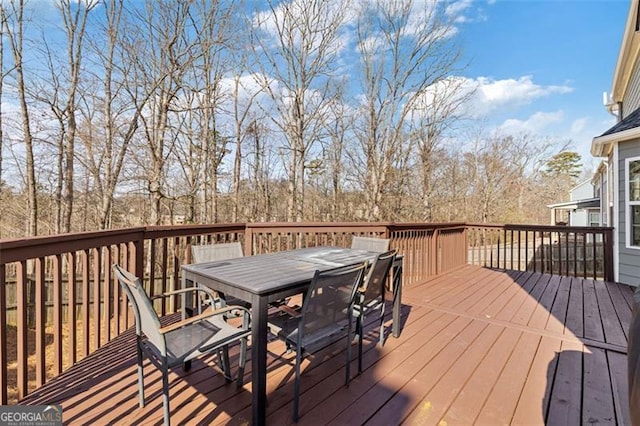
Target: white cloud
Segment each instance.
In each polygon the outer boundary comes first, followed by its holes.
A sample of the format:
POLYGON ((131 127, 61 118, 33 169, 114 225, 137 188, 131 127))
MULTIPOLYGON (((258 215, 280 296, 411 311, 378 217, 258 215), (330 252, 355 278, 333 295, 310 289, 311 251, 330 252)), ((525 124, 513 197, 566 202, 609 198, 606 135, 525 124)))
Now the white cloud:
POLYGON ((530 104, 536 100, 553 95, 560 95, 569 93, 573 91, 572 87, 565 85, 550 85, 546 86, 538 84, 533 81, 533 77, 529 75, 518 78, 514 78, 499 80, 495 80, 488 77, 479 77, 475 79, 464 78, 465 80, 463 86, 468 93, 474 92, 471 101, 467 104, 468 114, 474 117, 483 117, 501 110, 508 110, 516 107, 530 104))
POLYGON ((586 127, 589 120, 588 117, 583 117, 578 119, 574 120, 571 126, 571 133, 574 134, 578 134, 582 132, 585 128, 586 127))
POLYGON ((501 131, 514 134, 521 133, 541 134, 549 127, 554 124, 561 123, 564 118, 564 111, 557 111, 555 112, 537 112, 535 113, 525 120, 513 119, 509 119, 503 122, 499 127, 501 131))

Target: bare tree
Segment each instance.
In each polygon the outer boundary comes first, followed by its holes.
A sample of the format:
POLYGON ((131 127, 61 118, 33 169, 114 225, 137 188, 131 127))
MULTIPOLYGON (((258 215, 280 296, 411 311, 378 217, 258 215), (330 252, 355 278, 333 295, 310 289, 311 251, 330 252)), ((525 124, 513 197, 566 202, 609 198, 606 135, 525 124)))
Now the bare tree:
POLYGON ((0 13, 5 35, 13 58, 13 63, 16 80, 16 88, 18 100, 20 105, 22 129, 22 137, 25 146, 26 164, 27 208, 28 214, 27 233, 31 236, 38 235, 38 209, 34 154, 34 141, 31 129, 29 109, 27 98, 27 91, 25 83, 23 63, 24 45, 24 19, 25 5, 23 0, 13 0, 0 3, 0 13))
POLYGON ((376 0, 370 3, 364 3, 359 11, 357 23, 357 47, 362 63, 361 79, 363 87, 363 99, 358 127, 358 139, 364 162, 361 166, 363 173, 365 204, 365 217, 369 220, 380 220, 383 215, 381 211, 384 194, 389 192, 391 175, 402 160, 404 151, 410 146, 406 143, 408 116, 426 89, 441 81, 454 71, 460 52, 452 40, 453 28, 451 18, 447 17, 441 4, 437 2, 419 2, 411 0, 400 0, 394 1, 376 0))
POLYGON ((335 88, 332 84, 330 77, 336 65, 336 59, 341 47, 339 32, 344 16, 344 3, 331 0, 292 1, 276 3, 269 0, 269 11, 255 16, 254 22, 257 29, 256 50, 261 56, 264 77, 260 82, 270 95, 278 115, 272 115, 275 124, 281 131, 285 141, 285 149, 288 154, 288 220, 303 221, 304 213, 305 166, 314 148, 322 137, 323 125, 326 115, 327 102, 335 88))
MULTIPOLYGON (((417 152, 418 163, 416 168, 420 174, 421 203, 423 211, 422 220, 429 222, 434 220, 432 199, 434 192, 434 176, 437 171, 437 153, 441 147, 445 134, 461 117, 462 105, 469 100, 473 92, 465 90, 463 86, 463 79, 455 78, 445 78, 428 87, 422 92, 422 96, 415 98, 409 116, 409 134, 413 144, 408 152, 417 152)), ((409 164, 409 159, 405 157, 405 162, 409 164)))
POLYGON ((144 142, 138 155, 138 167, 144 171, 151 199, 151 223, 160 225, 162 218, 162 202, 165 196, 167 158, 172 151, 177 135, 176 129, 172 127, 173 109, 183 90, 184 76, 194 59, 191 42, 185 32, 189 21, 189 4, 185 2, 161 1, 146 1, 142 7, 131 12, 134 18, 133 25, 127 26, 128 38, 126 49, 127 59, 134 67, 129 89, 133 99, 137 100, 136 108, 139 112, 142 125, 144 142))

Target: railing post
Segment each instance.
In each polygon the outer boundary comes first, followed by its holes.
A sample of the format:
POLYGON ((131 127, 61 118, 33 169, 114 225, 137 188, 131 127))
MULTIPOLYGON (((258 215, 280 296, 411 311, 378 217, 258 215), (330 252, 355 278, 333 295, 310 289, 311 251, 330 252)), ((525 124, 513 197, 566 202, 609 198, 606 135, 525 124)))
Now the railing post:
POLYGON ((432 263, 432 275, 437 275, 440 273, 439 262, 440 264, 439 243, 439 230, 435 229, 433 234, 432 247, 433 258, 432 263))
POLYGON ((7 319, 6 315, 7 307, 6 276, 6 269, 4 264, 0 264, 0 405, 8 405, 8 376, 7 367, 8 363, 7 350, 7 340, 6 329, 7 319))
POLYGON ((134 269, 132 273, 137 276, 144 282, 144 246, 145 236, 144 232, 138 233, 138 238, 131 242, 130 251, 130 261, 134 269))
POLYGON ((603 234, 604 264, 604 280, 608 282, 613 282, 615 278, 614 277, 614 270, 613 249, 614 251, 613 242, 613 230, 614 229, 610 228, 605 230, 603 234))
POLYGON ((245 256, 248 256, 253 255, 253 237, 252 228, 247 224, 245 224, 244 235, 244 252, 245 256))

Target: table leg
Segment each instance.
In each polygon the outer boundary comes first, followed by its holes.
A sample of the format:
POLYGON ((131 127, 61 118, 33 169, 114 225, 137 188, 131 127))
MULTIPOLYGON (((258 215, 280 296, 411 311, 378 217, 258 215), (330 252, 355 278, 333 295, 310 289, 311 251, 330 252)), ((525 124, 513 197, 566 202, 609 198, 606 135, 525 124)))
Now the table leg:
POLYGON ((267 360, 267 312, 268 304, 265 298, 255 298, 252 302, 251 312, 252 316, 251 324, 252 328, 252 340, 251 344, 252 358, 252 425, 264 425, 266 422, 266 403, 267 399, 266 394, 267 360))
POLYGON ((393 310, 392 333, 393 337, 399 337, 400 333, 401 310, 402 288, 402 265, 397 265, 399 266, 394 266, 393 283, 393 310))

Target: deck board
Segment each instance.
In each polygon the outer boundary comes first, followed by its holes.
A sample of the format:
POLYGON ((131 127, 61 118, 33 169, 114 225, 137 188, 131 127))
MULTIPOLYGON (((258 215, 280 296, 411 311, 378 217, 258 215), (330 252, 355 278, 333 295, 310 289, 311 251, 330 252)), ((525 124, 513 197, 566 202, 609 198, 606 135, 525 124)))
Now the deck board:
MULTIPOLYGON (((378 330, 371 322, 365 330, 363 373, 357 376, 357 346, 353 344, 352 381, 344 387, 344 343, 332 345, 303 362, 300 403, 301 425, 331 424, 335 425, 372 424, 574 424, 591 422, 629 424, 625 352, 633 291, 624 285, 538 273, 506 271, 467 266, 404 288, 402 313, 403 326, 400 338, 390 337, 390 312, 388 308, 385 346, 378 346, 378 330)), ((23 400, 23 404, 62 404, 65 424, 162 424, 161 376, 155 368, 145 362, 146 408, 138 408, 134 337, 131 329, 23 400)), ((225 383, 211 356, 195 361, 191 371, 174 370, 170 376, 171 414, 175 423, 212 424, 245 424, 251 421, 251 370, 248 362, 242 389, 225 383)), ((292 424, 293 357, 279 340, 273 339, 268 343, 267 424, 292 424)), ((231 364, 237 362, 238 347, 231 347, 231 364)))

